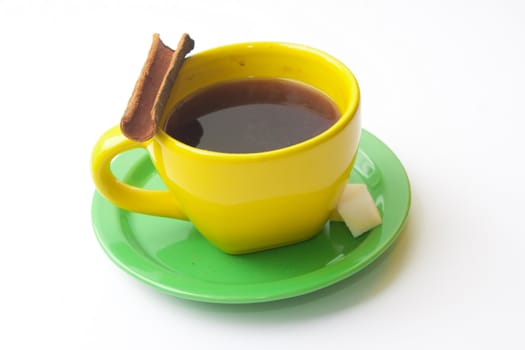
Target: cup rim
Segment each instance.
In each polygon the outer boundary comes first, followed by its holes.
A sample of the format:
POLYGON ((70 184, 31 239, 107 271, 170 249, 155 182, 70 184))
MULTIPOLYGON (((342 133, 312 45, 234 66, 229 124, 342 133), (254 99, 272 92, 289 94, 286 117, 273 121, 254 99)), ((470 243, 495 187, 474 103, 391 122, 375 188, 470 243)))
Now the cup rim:
POLYGON ((198 154, 202 156, 226 158, 233 160, 259 159, 270 158, 288 155, 295 152, 313 147, 329 139, 337 134, 354 119, 358 112, 360 101, 360 90, 357 80, 351 70, 343 63, 333 56, 321 50, 306 45, 283 42, 257 41, 232 44, 217 47, 202 51, 191 56, 206 55, 212 54, 227 50, 234 50, 242 48, 252 48, 258 46, 278 46, 311 53, 323 58, 337 68, 340 72, 344 74, 350 85, 350 89, 355 92, 344 111, 341 111, 341 115, 336 122, 327 129, 320 133, 308 139, 289 146, 261 152, 241 153, 235 153, 214 151, 200 148, 188 145, 170 136, 159 125, 155 138, 165 145, 175 147, 191 153, 198 154))

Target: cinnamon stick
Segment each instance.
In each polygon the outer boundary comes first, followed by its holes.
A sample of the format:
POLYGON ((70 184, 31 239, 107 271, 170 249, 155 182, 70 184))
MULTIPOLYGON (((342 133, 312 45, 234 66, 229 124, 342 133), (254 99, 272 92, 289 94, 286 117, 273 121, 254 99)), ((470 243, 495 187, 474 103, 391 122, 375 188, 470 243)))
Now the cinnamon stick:
POLYGON ((161 40, 159 34, 154 33, 152 43, 147 58, 140 75, 137 81, 123 116, 122 116, 120 125, 122 133, 130 139, 141 142, 147 141, 155 135, 158 123, 163 111, 176 78, 186 56, 194 47, 194 42, 187 33, 183 34, 175 51, 164 44, 161 40))

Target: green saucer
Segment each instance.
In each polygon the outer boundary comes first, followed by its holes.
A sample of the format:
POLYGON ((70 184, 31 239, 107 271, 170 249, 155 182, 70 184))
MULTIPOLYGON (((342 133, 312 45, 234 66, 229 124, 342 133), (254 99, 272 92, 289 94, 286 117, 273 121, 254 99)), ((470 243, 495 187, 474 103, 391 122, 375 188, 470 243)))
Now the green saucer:
MULTIPOLYGON (((92 220, 98 240, 109 257, 120 267, 133 276, 163 292, 186 299, 219 303, 250 303, 277 300, 305 294, 333 284, 356 273, 379 257, 397 238, 405 222, 410 207, 410 188, 407 176, 401 163, 385 144, 368 132, 363 130, 360 143, 359 154, 349 181, 353 183, 365 183, 374 198, 383 218, 383 224, 355 240, 342 222, 329 222, 317 236, 308 241, 289 246, 251 254, 236 256, 225 254, 210 244, 189 222, 134 213, 119 209, 95 192, 92 207, 92 220)), ((120 155, 112 164, 113 172, 125 182, 141 187, 162 189, 164 185, 155 170, 147 153, 143 150, 133 150, 120 155)))

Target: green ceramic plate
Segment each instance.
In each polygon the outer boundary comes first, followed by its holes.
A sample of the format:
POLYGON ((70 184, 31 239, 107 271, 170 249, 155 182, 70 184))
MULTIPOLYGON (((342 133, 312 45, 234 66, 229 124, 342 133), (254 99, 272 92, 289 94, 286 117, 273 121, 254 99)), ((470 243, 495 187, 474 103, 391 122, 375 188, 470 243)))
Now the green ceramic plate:
MULTIPOLYGON (((353 183, 366 183, 383 217, 383 224, 355 240, 342 222, 329 222, 315 238, 308 241, 285 247, 247 255, 234 256, 223 253, 205 240, 190 222, 133 213, 119 209, 95 193, 92 208, 92 218, 95 231, 101 245, 109 257, 126 272, 161 291, 181 298, 218 303, 254 303, 288 298, 308 293, 333 284, 356 273, 375 260, 394 242, 404 225, 410 205, 410 189, 408 179, 403 167, 395 155, 378 138, 363 130, 356 165, 349 181, 353 183)), ((112 164, 114 173, 125 182, 147 188, 165 188, 147 155, 144 150, 133 150, 119 156, 112 164)))

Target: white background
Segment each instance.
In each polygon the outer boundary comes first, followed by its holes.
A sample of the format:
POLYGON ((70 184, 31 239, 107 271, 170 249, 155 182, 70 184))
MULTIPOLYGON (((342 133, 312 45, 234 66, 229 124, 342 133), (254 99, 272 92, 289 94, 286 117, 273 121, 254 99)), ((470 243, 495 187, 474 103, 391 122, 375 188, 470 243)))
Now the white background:
POLYGON ((525 136, 525 5, 521 0, 467 1, 256 1, 100 1, 0 1, 0 112, 1 138, 0 348, 109 349, 175 348, 180 349, 294 348, 421 349, 525 349, 524 331, 525 293, 524 164, 525 136), (172 46, 185 30, 197 40, 195 52, 228 43, 256 40, 290 41, 317 47, 341 59, 355 72, 362 89, 363 126, 387 143, 403 162, 412 182, 413 204, 405 231, 391 251, 361 273, 323 291, 284 301, 255 305, 215 305, 186 301, 164 295, 126 275, 107 258, 95 239, 90 220, 90 207, 94 189, 89 172, 90 149, 103 130, 118 123, 149 48, 152 32, 158 32, 172 46))

